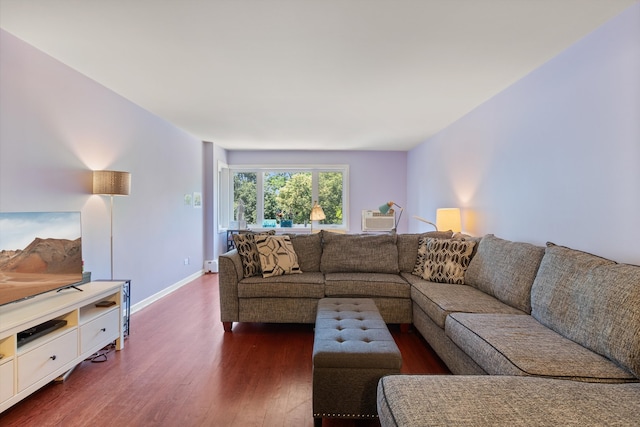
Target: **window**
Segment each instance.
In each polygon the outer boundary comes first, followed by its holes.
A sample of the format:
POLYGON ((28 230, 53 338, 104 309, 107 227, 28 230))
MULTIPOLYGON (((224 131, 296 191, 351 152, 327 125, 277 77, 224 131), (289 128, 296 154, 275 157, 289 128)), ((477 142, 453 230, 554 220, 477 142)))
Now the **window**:
POLYGON ((307 166, 295 167, 223 166, 219 167, 220 228, 228 228, 232 221, 237 220, 236 213, 240 202, 244 207, 244 218, 249 228, 262 228, 281 227, 304 228, 309 226, 309 215, 314 201, 318 201, 327 218, 314 224, 314 228, 348 228, 347 217, 342 213, 346 212, 347 200, 348 166, 307 166))

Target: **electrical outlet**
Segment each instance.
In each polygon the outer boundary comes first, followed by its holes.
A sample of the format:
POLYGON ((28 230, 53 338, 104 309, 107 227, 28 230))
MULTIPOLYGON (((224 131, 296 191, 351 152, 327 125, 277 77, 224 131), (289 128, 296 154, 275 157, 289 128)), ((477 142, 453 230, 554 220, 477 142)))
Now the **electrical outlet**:
POLYGON ((188 261, 190 261, 189 258, 185 258, 184 261, 184 265, 189 265, 190 262, 188 261))

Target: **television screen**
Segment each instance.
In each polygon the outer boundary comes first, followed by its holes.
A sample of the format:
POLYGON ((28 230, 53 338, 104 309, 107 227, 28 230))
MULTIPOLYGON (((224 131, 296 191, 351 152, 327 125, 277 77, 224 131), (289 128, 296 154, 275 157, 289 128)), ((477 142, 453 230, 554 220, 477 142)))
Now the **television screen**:
POLYGON ((82 282, 83 265, 82 256, 80 212, 18 212, 0 213, 0 305, 10 303, 82 282))

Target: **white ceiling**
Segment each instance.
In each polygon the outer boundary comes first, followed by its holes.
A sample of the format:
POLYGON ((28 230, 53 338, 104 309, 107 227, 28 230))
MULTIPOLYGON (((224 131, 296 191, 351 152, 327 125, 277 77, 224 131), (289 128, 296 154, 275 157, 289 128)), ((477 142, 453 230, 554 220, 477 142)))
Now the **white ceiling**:
POLYGON ((0 27, 200 139, 214 142, 228 149, 409 150, 544 63, 638 0, 93 0, 0 0, 0 27))

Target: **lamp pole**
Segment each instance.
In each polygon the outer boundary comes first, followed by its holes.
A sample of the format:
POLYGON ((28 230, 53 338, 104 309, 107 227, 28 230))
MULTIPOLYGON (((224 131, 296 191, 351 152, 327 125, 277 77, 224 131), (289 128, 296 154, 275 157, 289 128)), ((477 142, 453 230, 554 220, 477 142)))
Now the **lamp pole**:
POLYGON ((114 277, 114 273, 113 252, 113 212, 114 196, 110 194, 110 265, 111 279, 112 281, 114 277))

